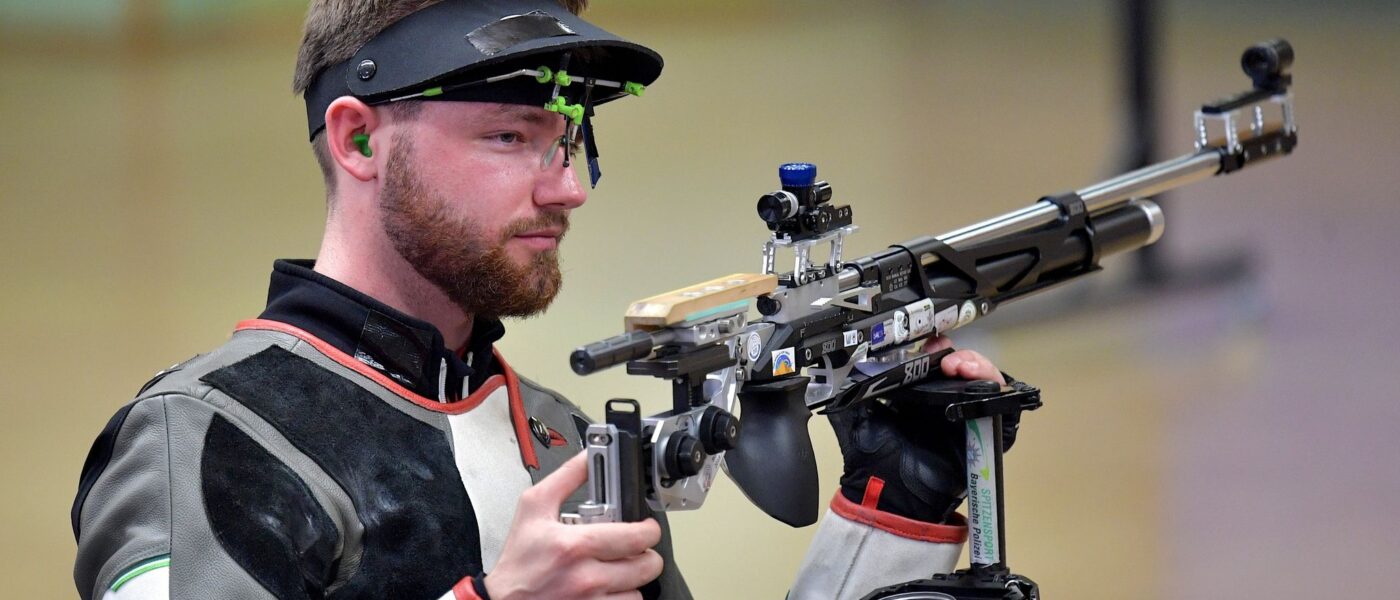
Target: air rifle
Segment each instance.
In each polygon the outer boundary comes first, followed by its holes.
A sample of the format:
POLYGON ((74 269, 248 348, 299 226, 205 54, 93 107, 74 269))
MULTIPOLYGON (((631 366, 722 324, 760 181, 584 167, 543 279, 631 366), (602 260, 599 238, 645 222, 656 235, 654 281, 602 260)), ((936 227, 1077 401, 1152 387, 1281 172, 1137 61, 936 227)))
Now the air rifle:
MULTIPOLYGON (((815 166, 798 162, 780 166, 781 189, 761 196, 756 209, 772 234, 764 246, 761 272, 730 275, 632 303, 624 319, 627 333, 579 348, 570 355, 571 368, 582 376, 626 362, 628 374, 664 378, 672 383, 672 410, 643 418, 635 400, 609 400, 606 422, 589 427, 586 438, 590 472, 589 499, 570 519, 584 522, 641 520, 645 506, 657 511, 699 509, 721 465, 752 503, 784 523, 799 527, 815 522, 820 504, 816 464, 806 426, 812 412, 839 410, 873 399, 917 398, 943 406, 949 419, 967 421, 970 433, 996 442, 981 459, 996 461, 995 491, 987 480, 969 482, 970 512, 981 512, 993 537, 1000 536, 1000 419, 1040 406, 1039 391, 1029 386, 950 385, 940 381, 938 362, 945 353, 924 353, 921 340, 963 327, 1013 302, 1098 271, 1101 259, 1150 245, 1161 237, 1165 223, 1161 208, 1147 197, 1216 175, 1225 175, 1292 151, 1297 143, 1289 69, 1294 55, 1287 41, 1275 40, 1247 48, 1241 62, 1253 89, 1203 106, 1194 114, 1195 151, 1073 191, 1043 198, 1027 207, 938 236, 923 236, 852 261, 842 260, 843 240, 857 230, 850 205, 834 205, 832 186, 817 179, 815 166), (778 270, 778 249, 792 250, 791 270, 778 270), (812 249, 829 244, 828 260, 813 263, 812 249), (975 503, 992 499, 997 510, 975 503), (762 316, 750 319, 751 303, 762 316)), ((975 539, 973 565, 1004 564, 1004 538, 989 541, 991 555, 979 556, 975 539)))

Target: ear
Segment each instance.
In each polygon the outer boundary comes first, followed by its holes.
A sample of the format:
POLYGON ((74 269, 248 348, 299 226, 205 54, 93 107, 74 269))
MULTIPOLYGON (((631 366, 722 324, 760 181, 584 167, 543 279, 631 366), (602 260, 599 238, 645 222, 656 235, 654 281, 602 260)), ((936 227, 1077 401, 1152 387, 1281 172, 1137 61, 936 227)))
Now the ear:
POLYGON ((371 181, 378 176, 380 152, 375 151, 387 143, 372 135, 379 125, 378 112, 360 100, 349 96, 342 96, 328 106, 325 116, 325 138, 330 155, 341 170, 361 181, 371 181), (361 152, 360 145, 355 138, 361 134, 369 136, 368 147, 372 150, 370 157, 361 152))

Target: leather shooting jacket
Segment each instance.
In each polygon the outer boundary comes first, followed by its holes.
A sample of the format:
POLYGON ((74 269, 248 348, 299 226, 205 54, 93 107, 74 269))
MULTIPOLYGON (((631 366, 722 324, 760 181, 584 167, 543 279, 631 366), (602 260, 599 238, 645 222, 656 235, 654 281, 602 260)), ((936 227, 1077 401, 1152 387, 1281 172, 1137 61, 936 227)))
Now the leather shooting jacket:
MULTIPOLYGON (((580 451, 588 417, 560 395, 516 373, 492 344, 505 333, 498 320, 478 318, 467 348, 448 349, 437 329, 312 270, 311 261, 276 261, 266 309, 257 319, 243 321, 224 345, 161 372, 114 415, 93 446, 84 468, 71 516, 78 547, 74 576, 81 598, 104 598, 156 566, 168 568, 170 598, 474 598, 486 595, 480 579, 499 558, 520 494, 580 451)), ((663 528, 664 573, 644 591, 649 597, 690 598, 690 594, 673 558, 664 515, 655 515, 663 528)))

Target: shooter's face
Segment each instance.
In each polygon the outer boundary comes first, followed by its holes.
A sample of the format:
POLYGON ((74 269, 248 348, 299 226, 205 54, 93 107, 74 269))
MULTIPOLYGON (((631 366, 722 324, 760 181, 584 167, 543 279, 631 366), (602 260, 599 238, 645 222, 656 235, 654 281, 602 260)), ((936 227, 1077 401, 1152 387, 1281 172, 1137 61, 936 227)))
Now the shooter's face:
POLYGON ((562 116, 529 106, 463 102, 426 102, 420 113, 395 134, 381 193, 382 223, 396 250, 420 275, 440 288, 467 313, 496 316, 527 316, 543 311, 560 290, 558 247, 568 227, 568 212, 584 203, 587 193, 572 169, 563 167, 563 150, 558 150, 549 165, 541 165, 551 146, 565 133, 562 116))

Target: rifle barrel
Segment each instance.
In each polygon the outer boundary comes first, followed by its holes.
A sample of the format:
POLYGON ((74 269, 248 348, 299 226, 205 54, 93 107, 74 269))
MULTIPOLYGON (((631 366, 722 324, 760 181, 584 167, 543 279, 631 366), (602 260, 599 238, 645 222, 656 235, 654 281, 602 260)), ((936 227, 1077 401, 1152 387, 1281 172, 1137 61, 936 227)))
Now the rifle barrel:
MULTIPOLYGON (((1091 216, 1096 216, 1114 208, 1132 198, 1150 196, 1215 175, 1220 169, 1220 152, 1210 149, 1142 168, 1075 191, 1084 201, 1091 216)), ((1060 209, 1050 202, 1042 201, 1029 207, 939 236, 941 241, 957 250, 993 239, 1049 224, 1060 217, 1060 209)))
MULTIPOLYGON (((1102 181, 1076 191, 1083 200, 1091 216, 1099 216, 1121 207, 1130 199, 1150 196, 1212 176, 1220 172, 1222 155, 1219 150, 1211 148, 1152 165, 1102 181)), ((1016 234, 1049 224, 1061 217, 1058 205, 1043 200, 1029 206, 941 235, 936 238, 951 247, 960 250, 1002 237, 1016 234)), ((854 268, 846 268, 840 274, 840 289, 849 290, 860 284, 859 272, 854 268)), ((1163 225, 1159 211, 1153 210, 1148 214, 1155 219, 1154 227, 1159 230, 1147 240, 1148 244, 1155 242, 1163 225)))

